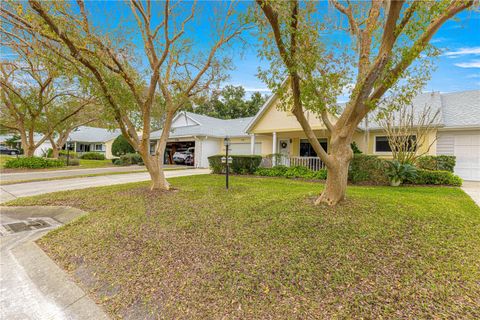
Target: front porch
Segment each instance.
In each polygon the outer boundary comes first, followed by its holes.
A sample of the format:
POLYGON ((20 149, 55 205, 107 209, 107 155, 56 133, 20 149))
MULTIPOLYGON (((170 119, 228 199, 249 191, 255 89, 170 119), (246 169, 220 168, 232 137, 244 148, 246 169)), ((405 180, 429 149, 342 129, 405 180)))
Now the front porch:
MULTIPOLYGON (((303 166, 315 171, 325 168, 323 161, 319 158, 303 132, 297 131, 291 131, 287 132, 277 132, 257 134, 250 134, 251 154, 256 154, 255 146, 260 139, 262 146, 261 151, 261 155, 265 157, 262 165, 267 167, 276 165, 295 166, 303 166)), ((328 153, 328 138, 325 130, 319 130, 315 132, 321 145, 328 153)))

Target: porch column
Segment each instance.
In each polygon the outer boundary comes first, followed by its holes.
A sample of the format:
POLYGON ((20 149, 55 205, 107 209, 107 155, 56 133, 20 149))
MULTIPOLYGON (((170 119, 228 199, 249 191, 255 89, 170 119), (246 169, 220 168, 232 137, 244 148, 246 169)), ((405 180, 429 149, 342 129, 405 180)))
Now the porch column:
POLYGON ((255 153, 255 134, 251 134, 250 138, 251 150, 251 155, 254 155, 255 153))
POLYGON ((272 165, 276 166, 276 162, 277 144, 277 134, 278 133, 274 132, 272 134, 272 153, 275 155, 272 158, 272 165))

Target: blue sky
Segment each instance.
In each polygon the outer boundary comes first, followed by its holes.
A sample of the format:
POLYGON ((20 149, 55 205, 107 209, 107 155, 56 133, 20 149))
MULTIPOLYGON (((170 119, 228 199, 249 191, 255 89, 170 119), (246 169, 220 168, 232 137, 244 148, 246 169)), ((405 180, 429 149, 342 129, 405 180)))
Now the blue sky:
MULTIPOLYGON (((476 89, 480 89, 480 13, 469 11, 457 15, 457 21, 448 21, 437 33, 432 40, 433 44, 444 51, 443 55, 436 59, 437 68, 424 90, 447 92, 476 89)), ((269 92, 265 84, 258 79, 256 75, 259 67, 268 67, 268 62, 262 61, 257 57, 258 43, 256 37, 245 33, 245 38, 249 44, 246 48, 235 45, 227 52, 234 63, 235 69, 230 72, 230 78, 226 84, 241 85, 245 87, 248 92, 259 91, 265 93, 269 92)), ((142 49, 142 41, 139 34, 131 35, 120 26, 132 26, 134 22, 130 9, 126 4, 118 1, 87 1, 87 7, 91 14, 91 18, 96 26, 111 33, 112 29, 126 37, 142 49)), ((210 26, 218 8, 227 2, 215 2, 201 1, 195 20, 187 31, 189 36, 197 43, 197 50, 207 49, 211 39, 211 31, 210 26)), ((188 7, 191 3, 187 2, 183 11, 178 18, 182 18, 189 13, 188 7)), ((153 8, 154 17, 156 12, 162 8, 162 2, 156 2, 153 8)), ((244 12, 250 2, 240 2, 240 9, 244 12)), ((336 14, 334 10, 324 10, 332 14, 336 14)), ((325 7, 329 4, 325 1, 321 4, 325 7)), ((344 37, 339 39, 349 39, 345 35, 344 37)), ((138 56, 144 56, 143 52, 138 56)))

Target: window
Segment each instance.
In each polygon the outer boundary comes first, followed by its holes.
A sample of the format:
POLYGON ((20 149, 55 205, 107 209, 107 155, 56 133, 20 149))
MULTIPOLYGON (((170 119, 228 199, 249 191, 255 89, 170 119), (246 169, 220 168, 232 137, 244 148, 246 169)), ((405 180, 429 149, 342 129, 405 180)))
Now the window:
MULTIPOLYGON (((389 141, 387 136, 376 136, 375 139, 375 152, 391 152, 392 150, 390 146, 389 141)), ((412 148, 416 150, 416 135, 412 135, 408 137, 407 143, 408 145, 406 149, 411 150, 412 148)), ((398 137, 403 140, 404 138, 402 137, 398 137)))
POLYGON ((101 144, 96 144, 95 147, 95 151, 103 151, 103 145, 101 144))
MULTIPOLYGON (((300 142, 300 156, 303 157, 317 157, 317 155, 310 143, 309 143, 307 139, 301 139, 300 142)), ((319 139, 319 141, 322 147, 327 151, 328 149, 328 144, 327 139, 319 139)))

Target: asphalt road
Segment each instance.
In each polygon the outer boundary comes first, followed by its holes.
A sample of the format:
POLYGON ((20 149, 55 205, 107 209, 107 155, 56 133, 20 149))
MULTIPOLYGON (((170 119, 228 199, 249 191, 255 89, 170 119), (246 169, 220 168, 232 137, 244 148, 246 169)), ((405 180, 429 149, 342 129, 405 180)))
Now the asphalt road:
MULTIPOLYGON (((138 173, 112 175, 106 175, 90 177, 76 178, 58 180, 30 182, 6 185, 0 186, 0 203, 12 200, 17 198, 68 190, 74 190, 100 186, 105 186, 128 183, 150 180, 150 175, 146 172, 140 172, 138 173)), ((185 176, 204 174, 210 173, 210 169, 183 169, 181 170, 175 170, 165 171, 166 178, 185 176)))

